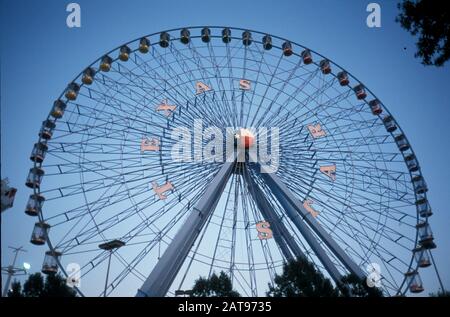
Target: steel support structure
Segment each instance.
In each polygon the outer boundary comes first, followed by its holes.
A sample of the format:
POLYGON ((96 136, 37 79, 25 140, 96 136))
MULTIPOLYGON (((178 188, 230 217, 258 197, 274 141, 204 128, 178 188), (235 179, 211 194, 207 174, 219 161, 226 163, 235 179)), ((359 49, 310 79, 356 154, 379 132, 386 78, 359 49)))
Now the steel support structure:
MULTIPOLYGON (((362 279, 364 279, 366 276, 360 267, 356 264, 321 226, 316 220, 304 207, 300 201, 288 188, 275 173, 260 173, 262 177, 284 208, 291 220, 300 231, 309 244, 332 277, 336 282, 340 281, 340 274, 312 233, 311 230, 321 239, 328 248, 345 267, 350 272, 362 279)), ((260 168, 259 164, 254 164, 254 168, 260 168)))
POLYGON ((249 192, 263 217, 269 222, 273 233, 273 237, 278 245, 286 260, 293 260, 296 258, 305 258, 305 256, 293 237, 283 223, 279 216, 274 211, 272 206, 258 185, 251 176, 247 165, 243 167, 243 176, 249 192))
MULTIPOLYGON (((289 260, 295 258, 305 258, 304 254, 277 214, 273 210, 272 206, 257 183, 253 180, 249 170, 249 166, 259 173, 261 167, 257 164, 239 163, 235 161, 225 162, 217 173, 196 205, 177 233, 168 247, 136 295, 140 297, 160 297, 165 296, 179 271, 206 222, 215 209, 232 172, 236 169, 236 164, 241 164, 240 168, 248 190, 262 215, 271 225, 274 234, 274 238, 285 258, 289 260)), ((319 237, 327 247, 346 268, 361 279, 365 278, 365 274, 320 225, 275 173, 260 173, 261 177, 269 187, 291 221, 300 232, 337 285, 341 285, 342 276, 315 235, 319 237)))
POLYGON ((165 296, 174 280, 184 261, 209 217, 213 212, 217 204, 235 166, 235 161, 231 162, 225 162, 217 173, 196 205, 173 239, 141 288, 137 292, 137 297, 160 297, 165 296))

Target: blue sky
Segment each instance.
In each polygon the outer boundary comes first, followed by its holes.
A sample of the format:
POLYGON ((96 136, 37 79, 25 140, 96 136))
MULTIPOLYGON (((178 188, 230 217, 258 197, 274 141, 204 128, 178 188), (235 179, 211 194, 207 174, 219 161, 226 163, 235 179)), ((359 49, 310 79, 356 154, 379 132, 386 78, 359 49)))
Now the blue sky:
POLYGON ((29 252, 20 256, 19 261, 29 261, 35 270, 40 269, 44 250, 28 243, 34 220, 26 216, 23 211, 29 192, 23 184, 31 163, 28 158, 42 121, 47 115, 53 101, 65 87, 82 69, 107 51, 123 43, 146 34, 179 27, 199 25, 226 25, 257 30, 281 36, 302 44, 330 58, 352 73, 376 94, 390 110, 405 131, 418 157, 430 190, 428 196, 434 211, 431 222, 438 247, 434 253, 446 288, 450 288, 450 273, 447 269, 450 265, 450 219, 447 200, 450 190, 450 171, 448 167, 450 130, 449 89, 450 73, 448 65, 442 68, 424 67, 415 56, 414 38, 393 21, 397 14, 396 1, 381 1, 382 28, 367 28, 366 23, 366 6, 370 1, 361 0, 337 1, 328 0, 306 1, 235 0, 199 2, 189 1, 128 1, 78 0, 82 11, 82 27, 70 29, 66 26, 66 6, 71 1, 55 0, 37 1, 1 0, 1 177, 9 177, 12 185, 18 188, 14 207, 2 214, 2 266, 9 264, 12 255, 7 245, 24 246, 29 252))

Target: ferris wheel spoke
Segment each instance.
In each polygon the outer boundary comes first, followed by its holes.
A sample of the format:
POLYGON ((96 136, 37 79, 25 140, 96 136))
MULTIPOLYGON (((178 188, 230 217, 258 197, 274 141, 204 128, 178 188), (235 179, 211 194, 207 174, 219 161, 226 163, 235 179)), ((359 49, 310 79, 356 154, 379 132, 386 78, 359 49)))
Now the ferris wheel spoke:
POLYGON ((283 58, 283 55, 280 55, 278 61, 274 70, 270 70, 271 76, 263 95, 261 100, 258 104, 255 114, 254 114, 250 125, 253 126, 256 119, 263 103, 267 96, 267 94, 271 85, 272 81, 274 80, 277 73, 280 65, 283 58))
MULTIPOLYGON (((319 188, 315 182, 313 185, 316 186, 312 190, 308 187, 312 184, 302 181, 303 182, 296 182, 295 179, 290 179, 291 184, 291 188, 297 192, 300 191, 307 197, 309 197, 309 193, 317 192, 328 197, 333 199, 344 206, 348 205, 341 198, 336 196, 332 196, 328 190, 319 188), (292 184, 298 185, 297 187, 293 187, 292 184)), ((359 194, 353 191, 351 195, 362 200, 362 201, 366 201, 386 210, 391 210, 395 212, 396 211, 396 207, 391 206, 383 204, 383 202, 376 201, 369 198, 363 195, 363 193, 359 194)), ((412 203, 406 202, 410 205, 412 203)), ((344 191, 346 189, 341 189, 344 191)), ((377 193, 372 193, 375 195, 377 193)), ((397 211, 400 213, 402 211, 397 211)), ((404 215, 402 213, 402 218, 404 215)), ((398 219, 393 218, 396 220, 398 219)))
MULTIPOLYGON (((400 179, 401 173, 398 177, 394 177, 386 173, 372 173, 370 169, 363 168, 359 169, 355 166, 351 165, 346 168, 352 171, 346 172, 340 172, 340 177, 348 181, 351 181, 355 186, 360 185, 364 188, 361 191, 384 197, 388 194, 390 190, 396 189, 397 192, 395 198, 402 202, 411 203, 414 198, 413 194, 408 196, 407 190, 409 189, 407 177, 410 175, 403 174, 404 178, 400 179), (375 186, 379 190, 378 193, 370 190, 368 190, 375 186), (382 191, 378 188, 381 184, 384 188, 382 191), (391 186, 390 182, 394 183, 391 186)), ((289 166, 283 163, 281 169, 294 175, 300 177, 303 175, 305 179, 309 179, 310 183, 316 182, 316 180, 325 185, 331 185, 330 180, 325 178, 326 176, 320 178, 315 176, 319 169, 313 167, 313 172, 310 172, 311 168, 312 167, 303 169, 301 164, 298 166, 289 166)), ((349 185, 343 183, 339 181, 333 181, 332 185, 345 186, 349 185)), ((357 188, 348 188, 352 190, 357 188)), ((338 187, 337 187, 337 189, 343 189, 338 187)))
MULTIPOLYGON (((297 96, 301 93, 305 93, 304 88, 310 84, 312 79, 317 75, 318 71, 317 69, 313 71, 307 71, 301 76, 308 76, 304 79, 300 77, 301 81, 300 85, 297 87, 293 93, 289 95, 287 99, 281 104, 279 106, 277 111, 274 111, 274 114, 265 121, 264 120, 268 112, 265 113, 258 121, 257 126, 261 126, 265 122, 267 123, 272 121, 281 111, 283 109, 289 105, 292 100, 296 100, 297 96)), ((296 71, 299 69, 305 70, 301 66, 301 61, 299 61, 290 72, 287 81, 283 81, 283 84, 281 88, 278 92, 276 96, 271 102, 268 108, 271 108, 272 106, 281 94, 281 93, 291 80, 294 76, 296 71)))

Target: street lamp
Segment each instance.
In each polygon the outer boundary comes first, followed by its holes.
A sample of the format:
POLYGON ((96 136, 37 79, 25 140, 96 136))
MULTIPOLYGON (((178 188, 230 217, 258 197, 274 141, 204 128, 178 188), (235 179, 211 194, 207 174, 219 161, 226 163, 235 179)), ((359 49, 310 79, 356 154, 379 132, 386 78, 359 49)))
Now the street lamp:
MULTIPOLYGON (((17 258, 19 252, 27 252, 22 246, 18 248, 13 247, 9 246, 9 248, 13 249, 14 254, 15 252, 14 258, 12 264, 7 267, 2 267, 1 269, 2 273, 4 273, 8 275, 4 288, 2 295, 2 297, 6 297, 8 293, 11 280, 12 276, 19 275, 23 275, 27 274, 27 270, 25 267, 25 262, 23 268, 17 267, 15 267, 15 265, 17 258)), ((32 266, 27 263, 29 268, 32 268, 30 267, 32 266)))

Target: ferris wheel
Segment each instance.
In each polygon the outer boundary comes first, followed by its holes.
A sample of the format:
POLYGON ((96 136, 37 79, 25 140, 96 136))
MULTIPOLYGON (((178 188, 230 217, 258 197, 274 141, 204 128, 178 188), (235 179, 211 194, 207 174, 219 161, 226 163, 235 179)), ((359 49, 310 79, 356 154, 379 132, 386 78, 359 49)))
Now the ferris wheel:
POLYGON ((425 290, 418 271, 436 269, 431 251, 436 247, 428 219, 432 213, 427 197, 427 186, 412 147, 397 121, 382 102, 366 87, 346 70, 317 52, 283 38, 255 31, 225 27, 190 27, 151 34, 111 50, 81 72, 56 100, 43 124, 30 158, 33 163, 25 185, 33 189, 26 207, 26 214, 37 218, 30 242, 47 247, 41 272, 53 274, 59 271, 70 278, 78 273, 75 287, 81 296, 105 296, 171 296, 192 287, 197 277, 223 271, 228 274, 235 289, 245 296, 263 296, 285 261, 299 257, 308 259, 326 276, 338 284, 344 275, 351 273, 365 279, 376 265, 379 286, 387 296, 419 293, 425 290), (267 153, 274 170, 264 172, 259 153, 253 161, 248 153, 266 143, 277 145, 267 153), (181 143, 173 135, 184 131, 183 143, 189 148, 201 148, 181 159, 174 159, 174 149, 181 143), (231 145, 231 160, 219 146, 208 147, 213 135, 218 145, 231 145), (204 132, 212 127, 212 132, 206 138, 204 132))

